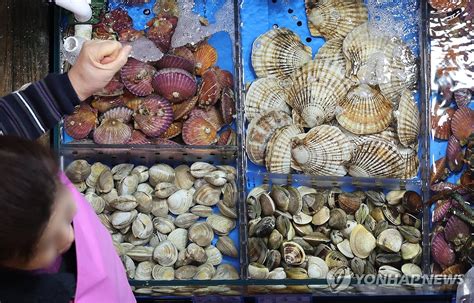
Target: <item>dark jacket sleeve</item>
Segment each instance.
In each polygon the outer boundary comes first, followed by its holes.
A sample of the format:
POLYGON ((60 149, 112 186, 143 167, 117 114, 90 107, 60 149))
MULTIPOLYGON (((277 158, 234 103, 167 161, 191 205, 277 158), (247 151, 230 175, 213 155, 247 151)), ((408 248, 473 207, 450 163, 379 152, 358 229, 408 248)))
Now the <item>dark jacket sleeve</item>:
POLYGON ((72 86, 67 74, 50 74, 43 80, 33 83, 23 90, 14 92, 4 97, 0 98, 0 135, 14 135, 30 139, 36 139, 56 125, 64 115, 71 114, 75 108, 80 102, 76 93, 72 86))

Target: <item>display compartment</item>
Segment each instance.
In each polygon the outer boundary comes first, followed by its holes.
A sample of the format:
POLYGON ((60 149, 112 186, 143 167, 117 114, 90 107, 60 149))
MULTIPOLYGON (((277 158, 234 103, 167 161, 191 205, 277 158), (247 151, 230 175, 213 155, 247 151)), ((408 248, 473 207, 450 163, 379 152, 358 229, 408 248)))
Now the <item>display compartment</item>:
POLYGON ((472 140, 469 136, 473 131, 472 66, 474 51, 470 42, 473 36, 472 27, 472 2, 456 1, 446 5, 433 2, 429 9, 429 40, 431 52, 430 61, 431 72, 430 77, 431 92, 430 111, 430 176, 427 181, 431 189, 429 203, 431 207, 430 221, 431 274, 464 274, 471 268, 474 250, 472 220, 472 179, 471 158, 472 140))
POLYGON ((114 145, 126 145, 143 144, 148 145, 237 146, 239 119, 236 110, 241 107, 236 88, 239 69, 239 55, 236 49, 235 5, 233 1, 177 1, 166 3, 158 1, 143 1, 129 2, 117 1, 100 1, 94 7, 95 17, 92 31, 86 26, 76 24, 69 14, 61 15, 60 50, 59 70, 66 72, 77 57, 77 51, 68 52, 64 45, 70 43, 66 38, 73 36, 81 43, 86 38, 118 40, 125 44, 132 44, 134 49, 128 62, 106 88, 82 104, 73 115, 66 117, 58 133, 57 144, 77 146, 81 144, 114 145), (109 136, 109 132, 115 132, 116 136, 109 136))
POLYGON ((246 137, 244 141, 247 157, 245 163, 247 171, 281 174, 299 174, 342 177, 346 176, 391 179, 408 179, 421 183, 426 164, 423 155, 426 151, 425 111, 426 97, 422 85, 425 75, 423 60, 425 45, 420 42, 422 19, 419 1, 363 1, 330 1, 314 4, 319 1, 254 1, 241 3, 241 22, 244 107, 243 129, 246 137), (368 47, 362 51, 368 60, 348 59, 359 42, 368 47), (370 104, 385 104, 373 109, 370 104), (343 39, 350 35, 345 47, 343 39), (310 14, 309 22, 306 12, 307 6, 310 14), (386 47, 391 50, 377 50, 386 47), (270 109, 279 111, 269 113, 270 109))

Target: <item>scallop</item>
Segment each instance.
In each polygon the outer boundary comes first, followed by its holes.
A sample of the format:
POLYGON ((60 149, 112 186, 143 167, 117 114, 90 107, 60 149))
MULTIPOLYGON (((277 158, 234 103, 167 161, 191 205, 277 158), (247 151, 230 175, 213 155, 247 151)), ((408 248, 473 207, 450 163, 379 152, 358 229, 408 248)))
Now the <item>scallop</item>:
POLYGON ((366 7, 362 1, 356 0, 334 0, 322 1, 306 0, 306 12, 308 19, 308 26, 312 36, 321 36, 330 41, 331 39, 338 38, 343 38, 357 26, 367 21, 368 19, 368 12, 366 7))
POLYGON ((418 138, 420 130, 420 115, 418 107, 412 94, 410 90, 405 90, 402 94, 399 105, 398 109, 395 114, 397 121, 397 131, 400 143, 406 147, 414 148, 418 142, 418 138))
POLYGON ((390 124, 392 120, 392 103, 387 99, 377 90, 365 84, 362 84, 349 91, 346 97, 339 102, 338 109, 336 112, 336 118, 340 125, 352 133, 360 135, 365 135, 378 133, 386 129, 390 124))
POLYGON ((140 130, 146 135, 152 137, 157 137, 163 134, 170 126, 173 121, 173 111, 170 102, 162 97, 156 95, 152 95, 145 98, 138 108, 136 114, 134 115, 135 127, 140 130))
POLYGON ((252 162, 258 165, 264 165, 265 153, 268 142, 276 129, 293 124, 289 114, 285 112, 277 110, 271 110, 254 118, 249 125, 247 129, 246 146, 247 155, 252 162))
POLYGON ((182 133, 183 140, 186 144, 191 145, 210 145, 217 142, 217 130, 214 125, 205 119, 198 116, 194 116, 185 121, 183 126, 182 133))
POLYGON ((375 141, 371 140, 366 142, 365 142, 358 146, 353 153, 353 156, 348 167, 349 174, 354 177, 375 177, 398 178, 402 178, 404 161, 402 157, 395 146, 389 143, 382 141, 375 141))
POLYGON ((405 179, 410 179, 416 177, 418 173, 419 165, 419 160, 418 155, 416 151, 410 148, 404 148, 398 147, 398 150, 404 161, 402 178, 405 179))
POLYGON ((107 119, 102 121, 101 125, 94 131, 94 142, 98 144, 123 144, 127 143, 130 139, 132 134, 131 128, 126 124, 125 124, 119 120, 115 119, 107 119))
POLYGON ((352 231, 350 235, 350 247, 354 255, 362 259, 367 258, 370 254, 376 247, 376 240, 372 234, 362 225, 358 224, 352 231))
POLYGON ((339 38, 335 38, 328 41, 319 49, 315 56, 314 61, 327 60, 334 62, 340 67, 342 74, 345 74, 345 68, 346 60, 342 51, 343 39, 339 38))
POLYGON ((276 130, 270 139, 267 145, 265 159, 265 164, 269 172, 274 173, 289 174, 291 171, 292 162, 291 151, 291 144, 293 139, 298 135, 303 133, 303 129, 301 127, 294 125, 289 125, 276 130))
POLYGON ((122 67, 121 72, 121 78, 123 83, 128 90, 135 95, 140 96, 145 96, 150 95, 153 91, 152 80, 156 72, 155 68, 148 64, 144 63, 132 58, 129 58, 127 63, 122 67))
POLYGON ((253 43, 251 56, 253 69, 258 77, 263 78, 271 76, 282 79, 288 77, 294 70, 310 61, 312 57, 312 49, 303 44, 299 36, 290 30, 285 28, 277 28, 269 31, 258 37, 253 43))
POLYGON ((293 159, 296 163, 305 173, 313 175, 334 176, 344 176, 347 172, 343 165, 350 160, 352 146, 346 137, 337 127, 325 125, 321 125, 312 129, 303 137, 299 137, 293 140, 291 153, 293 159))
POLYGON ((288 105, 287 81, 275 79, 277 78, 267 77, 269 78, 261 78, 254 81, 250 86, 245 97, 245 116, 249 122, 258 115, 270 110, 279 110, 291 114, 291 111, 288 105))

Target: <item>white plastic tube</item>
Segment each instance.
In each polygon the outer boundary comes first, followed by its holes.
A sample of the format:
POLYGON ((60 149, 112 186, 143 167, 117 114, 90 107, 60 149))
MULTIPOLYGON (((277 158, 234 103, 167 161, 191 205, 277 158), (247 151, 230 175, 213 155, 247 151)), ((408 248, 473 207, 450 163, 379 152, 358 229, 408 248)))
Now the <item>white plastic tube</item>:
POLYGON ((83 38, 76 36, 72 36, 65 39, 63 45, 64 54, 64 58, 72 65, 74 65, 85 41, 87 40, 83 38))
POLYGON ((89 4, 91 2, 87 0, 56 0, 55 3, 59 6, 74 13, 76 19, 80 22, 86 22, 90 20, 92 16, 92 10, 89 4))

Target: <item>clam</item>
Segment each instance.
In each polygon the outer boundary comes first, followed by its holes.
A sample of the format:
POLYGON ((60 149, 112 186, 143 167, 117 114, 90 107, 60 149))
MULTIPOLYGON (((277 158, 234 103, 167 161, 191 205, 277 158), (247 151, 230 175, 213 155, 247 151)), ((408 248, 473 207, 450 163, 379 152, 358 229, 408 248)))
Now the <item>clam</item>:
POLYGON ((237 271, 232 265, 228 264, 221 264, 216 268, 216 272, 213 278, 215 280, 234 280, 239 279, 239 275, 237 271))
POLYGON ((141 192, 145 193, 149 195, 152 195, 154 191, 154 188, 147 183, 140 183, 137 188, 137 192, 141 192))
POLYGON ((175 224, 177 227, 184 228, 188 228, 195 223, 196 223, 199 218, 200 217, 196 215, 191 213, 185 213, 180 215, 179 215, 176 217, 175 224))
POLYGON ((153 208, 153 200, 152 196, 144 192, 136 191, 133 195, 137 202, 137 210, 141 212, 141 213, 150 214, 153 208))
POLYGON ((369 215, 369 206, 368 208, 367 204, 362 204, 358 207, 360 208, 355 212, 355 216, 356 222, 360 224, 364 224, 369 215))
POLYGON ((99 214, 103 212, 106 205, 106 203, 104 199, 94 193, 89 193, 85 195, 85 199, 87 200, 94 210, 96 214, 99 214))
POLYGON ((135 280, 142 281, 152 280, 152 272, 153 268, 156 264, 150 261, 143 261, 145 262, 140 262, 137 266, 135 272, 135 280))
POLYGON ((304 240, 312 245, 315 245, 323 242, 324 243, 328 243, 330 242, 330 238, 324 234, 320 232, 310 232, 303 236, 303 238, 304 240))
MULTIPOLYGON (((353 258, 354 256, 353 252, 352 251, 350 243, 348 239, 346 239, 344 240, 338 244, 337 245, 338 250, 345 256, 348 258, 353 258)), ((359 252, 360 254, 360 249, 359 252)))
POLYGON ((216 244, 217 249, 223 254, 231 257, 236 258, 238 257, 238 251, 233 241, 230 237, 226 236, 220 236, 217 241, 216 244))
MULTIPOLYGON (((256 224, 255 231, 255 236, 260 237, 264 237, 269 236, 276 225, 276 222, 274 217, 264 217, 256 224)), ((226 224, 230 224, 230 221, 229 223, 226 224)))
POLYGON ((331 242, 335 245, 336 245, 340 243, 344 240, 344 236, 340 230, 333 230, 330 232, 330 236, 331 242))
POLYGON ((265 262, 267 255, 268 250, 267 246, 264 241, 260 238, 252 237, 250 237, 248 243, 248 253, 250 261, 251 262, 256 262, 262 264, 265 262))
POLYGON ((410 263, 405 263, 407 264, 403 264, 401 268, 402 273, 407 276, 420 276, 422 275, 422 271, 420 267, 418 265, 410 263))
POLYGON ((396 268, 392 266, 386 265, 384 265, 379 268, 378 273, 380 276, 389 277, 393 277, 398 278, 402 276, 402 272, 396 268))
POLYGON ((365 84, 362 84, 350 90, 346 97, 339 102, 336 118, 340 125, 349 131, 355 134, 362 135, 373 134, 378 133, 384 130, 390 125, 392 118, 392 111, 393 109, 391 101, 386 99, 380 92, 365 84))
POLYGON ((203 248, 198 245, 194 243, 190 243, 186 249, 186 258, 190 260, 199 264, 204 264, 207 260, 207 256, 206 252, 203 248))
POLYGON ((354 257, 350 262, 350 266, 355 275, 363 275, 365 271, 366 261, 360 258, 356 257, 354 257))
POLYGON ((209 245, 205 250, 205 252, 207 256, 207 262, 212 265, 216 266, 222 263, 223 259, 223 257, 221 251, 216 247, 212 245, 209 245))
POLYGON ((398 230, 405 240, 411 243, 419 243, 421 240, 421 233, 419 229, 411 226, 398 226, 398 230))
POLYGON ((299 280, 304 279, 308 279, 308 273, 304 268, 298 267, 290 267, 292 268, 288 268, 285 270, 288 279, 295 279, 299 280))
POLYGON ((186 100, 192 97, 196 94, 197 89, 197 85, 195 77, 187 71, 177 68, 166 68, 158 71, 153 78, 152 85, 156 93, 157 93, 173 103, 178 103, 182 101, 186 100))
POLYGON ((310 48, 304 45, 296 34, 290 30, 283 28, 277 28, 269 31, 259 36, 254 42, 252 48, 252 66, 258 78, 264 78, 268 76, 274 76, 278 78, 287 78, 297 68, 305 64, 310 61, 312 56, 310 48))
POLYGON ((167 267, 156 264, 153 268, 152 271, 152 276, 154 280, 169 281, 170 281, 175 279, 175 271, 173 267, 167 267))
POLYGON ((85 181, 89 176, 91 173, 91 166, 87 161, 83 160, 75 160, 68 165, 64 172, 71 182, 78 183, 85 181))
POLYGON ((270 77, 267 78, 261 78, 254 81, 249 88, 245 97, 245 116, 249 122, 250 121, 257 116, 269 110, 276 109, 290 114, 291 112, 289 106, 287 105, 288 101, 287 90, 285 81, 283 81, 270 77))
POLYGON ((335 208, 330 211, 330 217, 328 223, 331 228, 341 230, 345 228, 346 228, 347 219, 347 215, 343 210, 339 208, 335 208))
MULTIPOLYGON (((271 201, 273 204, 268 201, 260 201, 260 205, 263 202, 268 202, 269 205, 265 206, 268 213, 272 212, 276 208, 282 211, 288 211, 290 206, 290 202, 291 196, 290 192, 286 188, 277 185, 273 185, 271 189, 270 196, 271 201)), ((298 213, 301 209, 301 196, 299 196, 299 199, 295 199, 297 203, 292 203, 292 207, 291 209, 292 213, 298 213)), ((262 206, 262 212, 264 207, 262 206)))
POLYGON ((128 251, 125 251, 124 254, 133 260, 138 262, 151 261, 153 254, 154 247, 141 246, 137 246, 135 247, 129 248, 128 251))
POLYGON ((127 212, 117 211, 112 214, 110 220, 112 224, 115 228, 120 229, 124 228, 128 226, 134 221, 138 214, 139 213, 135 210, 131 210, 133 211, 127 212))
POLYGON ((312 220, 312 224, 317 225, 322 225, 329 221, 330 217, 330 210, 328 207, 324 206, 318 211, 318 212, 313 215, 312 220))
POLYGON ((207 182, 212 185, 218 187, 225 185, 227 182, 227 173, 221 170, 216 170, 205 176, 204 178, 206 181, 207 182))
POLYGON ((208 163, 202 162, 196 162, 191 165, 190 169, 190 173, 193 177, 198 178, 203 178, 210 173, 216 170, 217 168, 213 165, 208 163))
POLYGON ((293 139, 304 132, 301 127, 294 125, 289 126, 285 126, 275 131, 268 142, 265 153, 266 153, 264 161, 268 171, 272 173, 289 174, 291 171, 292 163, 291 144, 293 139))
POLYGON ((399 267, 400 263, 401 263, 402 259, 401 255, 398 253, 378 253, 375 258, 375 263, 379 266, 385 265, 389 265, 399 267))
POLYGON ((338 195, 338 199, 337 200, 339 207, 343 210, 348 214, 352 215, 356 213, 366 196, 362 197, 354 193, 342 193, 338 195))
POLYGON ((156 164, 149 169, 149 182, 151 186, 155 187, 158 183, 165 182, 173 182, 175 178, 175 173, 174 169, 170 166, 166 164, 156 164))
POLYGON ((280 266, 282 257, 280 252, 277 250, 271 250, 269 251, 268 251, 265 262, 265 266, 270 270, 272 270, 277 267, 280 266))
POLYGON ((329 270, 328 266, 324 260, 318 257, 315 257, 312 256, 308 257, 308 270, 307 270, 309 278, 316 279, 325 279, 329 270))
POLYGON ((376 240, 372 234, 362 225, 358 224, 352 231, 350 235, 350 247, 354 255, 362 259, 367 258, 370 254, 376 247, 376 240))
POLYGON ((178 250, 179 251, 185 250, 187 242, 188 236, 188 232, 186 229, 182 228, 178 228, 173 230, 168 234, 167 239, 168 240, 175 245, 175 246, 178 250))
POLYGON ((273 269, 269 274, 267 278, 269 279, 276 280, 282 280, 287 278, 286 274, 284 270, 284 268, 280 267, 273 269))
POLYGON ((190 167, 186 165, 181 165, 175 168, 175 177, 174 182, 176 186, 180 189, 184 189, 188 190, 189 189, 193 186, 195 179, 191 174, 190 171, 190 167))
POLYGON ((418 107, 410 90, 405 90, 402 94, 399 105, 398 109, 395 113, 397 121, 397 131, 399 139, 402 144, 407 147, 416 147, 420 129, 420 115, 418 107))
POLYGON ((162 182, 160 183, 158 183, 155 188, 155 196, 160 199, 166 199, 170 197, 173 194, 178 191, 178 189, 174 183, 162 182))
POLYGON ((155 247, 161 242, 167 239, 167 235, 165 235, 159 232, 154 232, 150 239, 149 244, 151 247, 155 247))
POLYGON ((316 1, 305 1, 306 5, 306 12, 308 19, 308 26, 312 36, 323 36, 325 39, 330 41, 335 38, 343 38, 357 26, 367 21, 368 19, 368 12, 366 7, 362 2, 356 1, 331 0, 322 2, 316 1))
POLYGON ((217 235, 221 235, 222 236, 227 235, 231 232, 230 231, 234 229, 236 225, 235 221, 226 217, 219 215, 212 215, 208 217, 206 221, 211 227, 217 235))
POLYGON ((304 261, 305 263, 306 255, 303 248, 298 244, 294 242, 286 242, 282 244, 282 253, 283 259, 287 265, 301 265, 304 261))
POLYGON ((107 170, 102 171, 97 180, 96 187, 96 192, 99 194, 105 194, 111 192, 114 187, 114 182, 112 174, 110 170, 106 169, 107 170))
POLYGON ((383 214, 388 221, 394 225, 398 226, 399 225, 401 224, 401 217, 400 213, 396 207, 384 205, 382 208, 382 210, 383 214))
POLYGON ((140 213, 132 224, 132 232, 135 237, 142 239, 147 239, 152 235, 153 231, 153 224, 151 219, 149 215, 144 214, 140 213))
POLYGON ((169 211, 174 214, 177 215, 183 214, 187 212, 193 204, 194 189, 187 190, 181 189, 172 194, 167 200, 169 211))
POLYGON ((265 279, 267 278, 269 274, 269 269, 264 266, 260 264, 256 263, 251 263, 250 265, 249 263, 248 270, 249 278, 252 279, 265 279))
POLYGON ((368 201, 369 201, 374 205, 378 207, 383 206, 386 202, 386 198, 383 192, 375 191, 368 191, 364 194, 366 194, 368 201))
POLYGON ((386 196, 387 203, 390 205, 396 205, 401 203, 404 196, 406 192, 405 190, 395 190, 388 192, 386 196))
MULTIPOLYGON (((136 191, 138 187, 139 181, 139 177, 136 175, 132 175, 125 177, 118 185, 117 190, 119 195, 133 195, 136 191)), ((100 183, 100 179, 99 177, 99 181, 100 183)))
POLYGON ((416 257, 422 253, 422 249, 420 245, 421 244, 415 243, 417 244, 413 243, 406 242, 401 245, 401 255, 404 261, 405 260, 412 260, 416 257))
POLYGON ((337 251, 331 251, 325 256, 325 261, 329 269, 342 267, 348 265, 348 261, 346 257, 341 253, 337 251))
POLYGON ((127 277, 130 279, 134 279, 135 277, 136 266, 133 260, 129 257, 125 255, 123 256, 121 256, 122 264, 123 262, 127 275, 127 277))
POLYGON ((181 267, 180 267, 175 270, 175 278, 178 280, 189 280, 191 279, 196 275, 197 271, 197 267, 193 265, 185 265, 181 267))
POLYGON ((188 233, 188 239, 193 242, 202 247, 206 247, 210 245, 214 237, 214 235, 213 231, 211 227, 208 223, 204 222, 199 222, 194 224, 189 228, 188 233))
POLYGON ((305 225, 311 223, 313 219, 314 218, 302 212, 299 213, 293 216, 293 222, 300 225, 305 225))
POLYGON ((178 257, 178 251, 176 247, 173 243, 168 240, 167 240, 160 242, 155 248, 153 252, 153 259, 163 266, 172 266, 177 261, 178 257))
POLYGON ((166 217, 168 214, 169 210, 167 200, 161 199, 163 200, 159 200, 153 199, 152 202, 152 208, 151 212, 154 216, 159 217, 166 217))
POLYGON ((285 112, 277 110, 270 110, 257 116, 252 120, 247 129, 246 146, 247 155, 252 162, 258 165, 264 164, 265 154, 267 144, 271 138, 275 130, 284 126, 287 126, 293 124, 289 114, 285 112))
POLYGON ((201 205, 208 206, 213 206, 217 204, 219 202, 221 194, 221 189, 213 186, 209 184, 204 185, 195 191, 193 198, 194 202, 201 205))
POLYGON ((123 164, 119 164, 115 166, 111 169, 111 171, 113 175, 113 179, 117 181, 121 181, 125 178, 131 173, 134 168, 134 166, 133 164, 125 163, 123 164))
POLYGON ((129 58, 127 63, 122 67, 121 72, 121 79, 126 88, 132 93, 138 96, 145 96, 150 95, 153 91, 152 80, 156 72, 155 68, 148 64, 144 63, 132 58, 129 58))
POLYGON ((377 246, 386 251, 396 253, 400 251, 403 242, 403 238, 401 234, 398 230, 391 228, 390 228, 383 231, 378 235, 377 240, 377 246))
POLYGON ((170 218, 166 217, 156 217, 152 220, 154 228, 159 232, 163 234, 168 234, 174 230, 175 230, 175 226, 173 222, 170 218))
POLYGON ((212 207, 200 205, 194 205, 190 210, 191 213, 200 216, 198 217, 206 218, 212 215, 213 214, 213 210, 212 207))
POLYGON ((293 140, 291 153, 294 161, 302 168, 305 173, 313 175, 340 176, 344 176, 347 172, 343 165, 350 160, 352 147, 343 133, 336 127, 325 125, 312 128, 304 137, 293 140))
POLYGON ((207 263, 198 267, 198 270, 196 274, 193 278, 195 280, 210 280, 215 275, 216 271, 214 267, 211 264, 207 263))
POLYGON ((219 201, 217 204, 217 206, 222 215, 223 215, 231 219, 237 219, 238 217, 237 208, 235 207, 231 208, 224 204, 223 201, 219 201))

